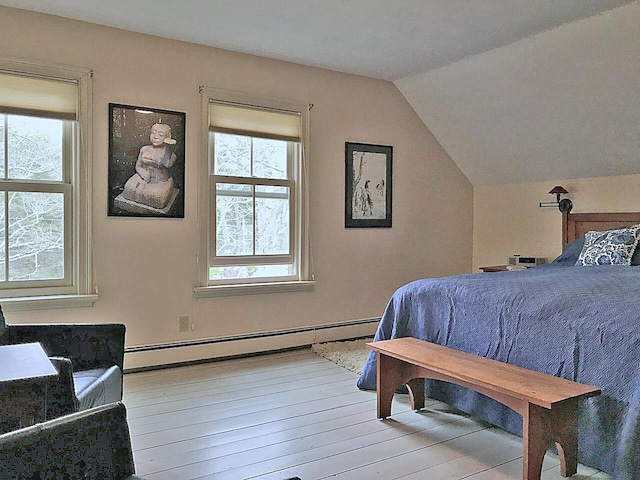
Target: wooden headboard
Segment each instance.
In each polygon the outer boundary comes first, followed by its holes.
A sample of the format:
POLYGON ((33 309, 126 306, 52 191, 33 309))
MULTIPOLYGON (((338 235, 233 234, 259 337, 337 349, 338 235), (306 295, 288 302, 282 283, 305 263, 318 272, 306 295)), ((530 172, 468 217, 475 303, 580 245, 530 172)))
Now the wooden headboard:
POLYGON ((562 243, 563 248, 568 243, 576 239, 584 237, 587 231, 591 230, 600 231, 633 225, 640 224, 640 212, 629 212, 625 213, 563 213, 563 219, 562 230, 563 234, 562 243))

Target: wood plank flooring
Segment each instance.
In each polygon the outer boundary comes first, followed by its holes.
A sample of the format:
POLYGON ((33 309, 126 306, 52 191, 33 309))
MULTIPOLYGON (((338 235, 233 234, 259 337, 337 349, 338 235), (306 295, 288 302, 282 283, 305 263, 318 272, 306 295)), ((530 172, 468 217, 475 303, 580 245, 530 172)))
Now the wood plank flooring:
MULTIPOLYGON (((305 349, 294 351, 199 365, 124 375, 124 402, 127 408, 137 473, 150 480, 222 479, 237 480, 247 479, 278 480, 298 475, 303 480, 337 479, 362 480, 422 479, 447 480, 521 480, 521 439, 456 412, 447 405, 431 400, 421 412, 410 411, 407 395, 395 395, 390 420, 376 420, 376 393, 356 389, 356 375, 305 349)), ((546 454, 542 480, 560 480, 558 457, 546 454)), ((591 468, 580 466, 574 480, 612 478, 591 468)))

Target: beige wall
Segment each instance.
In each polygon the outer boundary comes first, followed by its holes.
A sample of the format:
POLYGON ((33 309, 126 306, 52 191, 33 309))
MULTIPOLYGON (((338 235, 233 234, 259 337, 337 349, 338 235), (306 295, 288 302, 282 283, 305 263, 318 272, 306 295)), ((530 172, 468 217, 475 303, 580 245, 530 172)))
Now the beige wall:
POLYGON ((0 55, 94 69, 93 196, 94 252, 100 298, 93 308, 11 313, 9 322, 60 321, 85 322, 118 321, 127 324, 127 344, 131 346, 268 331, 381 316, 389 296, 398 286, 417 278, 468 272, 471 266, 473 189, 468 181, 431 135, 392 83, 188 44, 0 6, 0 55), (311 113, 310 184, 313 261, 317 285, 313 292, 262 295, 196 300, 193 295, 198 232, 196 181, 200 125, 199 85, 242 91, 259 95, 315 103, 311 113), (187 113, 186 178, 186 214, 184 219, 107 218, 107 123, 109 102, 183 111, 187 113), (345 141, 387 144, 394 146, 393 197, 393 229, 344 229, 344 145, 345 141), (178 316, 190 314, 196 328, 194 332, 178 333, 178 316))
POLYGON ((474 229, 473 270, 478 271, 479 266, 505 264, 508 257, 514 254, 548 257, 550 261, 561 253, 561 213, 555 208, 539 208, 539 202, 555 200, 554 196, 547 194, 556 185, 562 185, 570 192, 567 196, 574 204, 573 213, 640 211, 640 175, 629 175, 595 178, 569 179, 545 182, 476 187, 474 193, 474 229))

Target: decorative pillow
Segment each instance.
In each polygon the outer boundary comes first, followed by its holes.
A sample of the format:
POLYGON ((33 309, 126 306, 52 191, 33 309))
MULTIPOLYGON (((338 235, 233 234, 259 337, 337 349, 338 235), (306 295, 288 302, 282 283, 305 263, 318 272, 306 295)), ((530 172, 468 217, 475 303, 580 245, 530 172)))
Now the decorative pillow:
POLYGON ((585 240, 583 236, 583 238, 577 239, 567 244, 563 250, 562 254, 553 260, 553 263, 568 263, 575 264, 578 259, 581 252, 583 248, 585 240))
POLYGON ((632 257, 640 239, 640 224, 634 226, 600 232, 598 231, 590 231, 586 233, 584 246, 576 263, 577 266, 608 265, 630 265, 632 257))

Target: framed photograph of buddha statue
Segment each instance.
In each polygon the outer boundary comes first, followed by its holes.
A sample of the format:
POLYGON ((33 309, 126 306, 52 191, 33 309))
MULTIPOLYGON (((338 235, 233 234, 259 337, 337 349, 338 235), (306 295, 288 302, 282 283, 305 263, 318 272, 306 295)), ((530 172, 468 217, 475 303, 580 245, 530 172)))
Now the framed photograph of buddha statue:
POLYGON ((108 187, 108 215, 124 217, 149 217, 184 218, 185 140, 186 113, 152 108, 109 103, 108 187))

